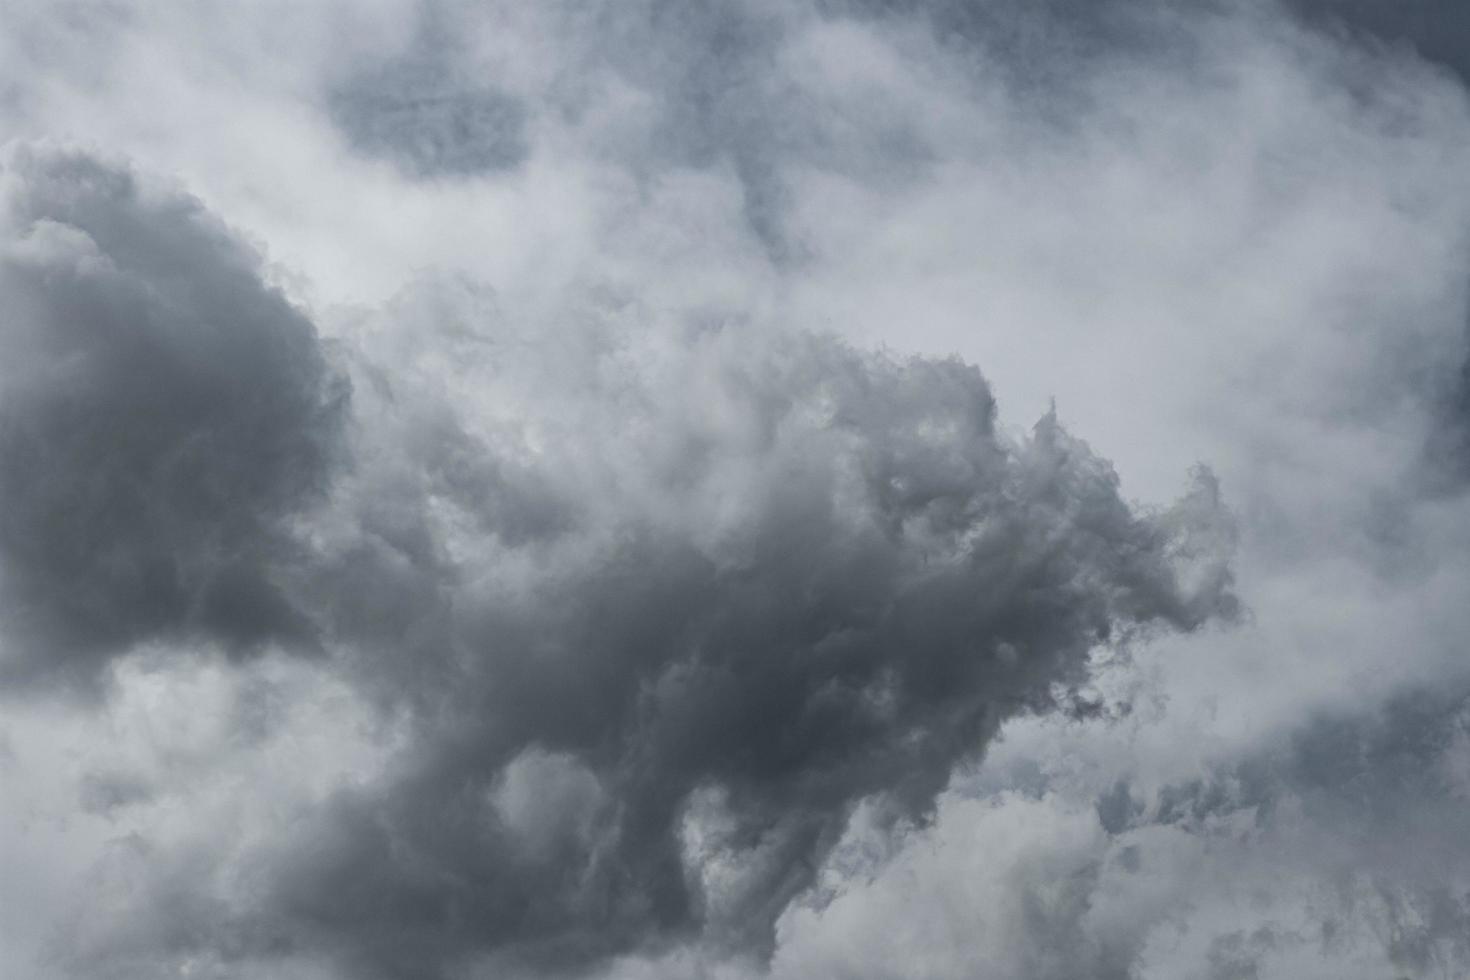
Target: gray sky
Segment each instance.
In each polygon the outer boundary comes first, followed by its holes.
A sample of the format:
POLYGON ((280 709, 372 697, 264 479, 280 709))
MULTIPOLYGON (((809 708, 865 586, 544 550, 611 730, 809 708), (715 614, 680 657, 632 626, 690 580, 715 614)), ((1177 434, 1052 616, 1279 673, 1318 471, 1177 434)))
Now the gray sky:
POLYGON ((0 1, 0 783, 0 963, 7 980, 185 977, 301 980, 529 978, 1098 978, 1454 978, 1470 972, 1470 368, 1467 352, 1470 19, 1450 2, 959 2, 139 3, 0 1))

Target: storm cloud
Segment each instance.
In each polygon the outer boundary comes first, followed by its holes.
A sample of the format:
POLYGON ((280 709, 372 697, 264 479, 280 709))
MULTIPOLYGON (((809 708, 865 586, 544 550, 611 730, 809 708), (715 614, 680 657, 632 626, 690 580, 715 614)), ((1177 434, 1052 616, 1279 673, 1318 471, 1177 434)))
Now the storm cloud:
POLYGON ((1456 15, 1441 3, 910 2, 533 4, 65 5, 9 0, 0 39, 0 318, 0 959, 17 977, 421 978, 1108 978, 1430 977, 1463 971, 1470 953, 1465 636, 1470 635, 1466 407, 1470 115, 1456 15))
POLYGON ((5 172, 5 242, 0 284, 6 298, 0 440, 0 546, 7 640, 5 674, 12 683, 52 672, 85 681, 100 661, 137 642, 191 632, 241 650, 269 641, 310 643, 310 628, 272 577, 292 547, 283 523, 326 484, 336 448, 346 388, 327 368, 310 321, 262 281, 259 257, 196 202, 85 153, 21 146, 10 153, 5 172))
MULTIPOLYGON (((527 331, 497 315, 486 292, 461 281, 427 281, 357 326, 358 346, 341 360, 356 393, 348 436, 311 325, 260 281, 219 230, 213 252, 236 259, 248 296, 277 318, 226 322, 205 355, 137 395, 130 349, 102 362, 83 390, 105 399, 96 421, 148 439, 108 438, 121 486, 104 484, 109 502, 151 479, 181 525, 81 524, 128 572, 170 560, 181 596, 160 615, 93 641, 115 656, 171 627, 229 648, 240 627, 186 601, 241 549, 274 546, 250 570, 272 560, 296 588, 267 595, 313 629, 337 666, 411 733, 375 781, 332 794, 312 817, 234 858, 253 869, 250 893, 186 897, 198 884, 159 873, 192 909, 219 907, 203 948, 169 930, 154 939, 176 957, 320 950, 382 976, 439 975, 489 953, 563 965, 698 934, 733 951, 770 955, 774 919, 802 891, 860 801, 882 806, 891 821, 925 819, 956 764, 977 758, 1006 717, 1074 704, 1093 651, 1159 628, 1190 629, 1234 609, 1228 588, 1231 524, 1206 470, 1176 508, 1139 514, 1120 497, 1114 471, 1047 415, 1027 438, 1003 434, 986 381, 965 363, 860 352, 833 339, 717 322, 662 322, 654 312, 598 299, 527 331), (310 493, 320 500, 296 538, 274 545, 271 531, 310 493), (201 445, 203 473, 179 463, 201 445), (185 542, 159 557, 157 538, 185 542), (330 450, 353 461, 330 472, 330 450), (289 370, 272 357, 288 342, 289 370)), ((137 215, 131 175, 81 155, 31 158, 21 181, 77 171, 115 190, 99 207, 172 231, 177 212, 213 228, 185 197, 137 215)), ((68 537, 16 550, 5 568, 17 577, 78 560, 68 537)), ((98 589, 121 610, 136 611, 135 579, 99 575, 98 589)), ((17 398, 9 409, 17 429, 49 422, 52 402, 17 398)), ((195 338, 164 336, 143 352, 185 359, 195 338)), ((57 500, 46 470, 15 470, 38 484, 25 499, 57 500)), ((34 318, 53 332, 77 322, 60 302, 34 318)), ((66 636, 47 636, 32 658, 69 656, 66 636)), ((63 611, 76 599, 58 583, 46 598, 63 611)), ((122 327, 167 329, 145 311, 122 327)), ((263 640, 275 623, 262 614, 249 621, 263 640)), ((127 807, 129 794, 110 792, 102 805, 127 807)))
POLYGON ((398 545, 374 525, 386 493, 365 493, 373 536, 342 561, 352 593, 336 605, 339 628, 414 698, 415 739, 400 770, 376 787, 336 799, 310 853, 285 859, 276 928, 363 956, 358 968, 407 975, 505 945, 529 957, 574 960, 702 930, 735 950, 769 951, 771 923, 810 877, 858 801, 878 799, 894 819, 923 819, 957 763, 976 759, 1005 717, 1054 707, 1086 681, 1089 652, 1154 628, 1190 629, 1233 609, 1227 589, 1231 527, 1207 472, 1175 509, 1138 515, 1120 499, 1113 471, 1048 416, 1026 440, 1001 435, 984 379, 964 363, 861 354, 825 337, 759 339, 756 327, 676 331, 670 340, 621 333, 618 320, 558 342, 513 343, 493 328, 467 339, 458 395, 517 405, 477 432, 440 402, 381 392, 415 416, 420 457, 418 494, 394 512, 398 545), (373 614, 389 591, 433 600, 428 610, 400 608, 388 623, 373 614), (491 446, 518 446, 521 459, 498 457, 491 446))

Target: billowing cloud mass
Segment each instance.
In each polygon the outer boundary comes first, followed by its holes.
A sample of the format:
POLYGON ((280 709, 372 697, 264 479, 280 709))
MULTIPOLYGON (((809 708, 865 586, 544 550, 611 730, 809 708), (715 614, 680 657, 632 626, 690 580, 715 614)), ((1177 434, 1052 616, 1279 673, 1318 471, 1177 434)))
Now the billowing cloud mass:
POLYGON ((579 958, 701 928, 712 940, 764 951, 773 919, 804 886, 859 800, 878 799, 894 819, 923 817, 958 761, 975 758, 1003 719, 1023 709, 1046 710, 1084 682, 1089 651, 1155 625, 1189 629, 1231 609, 1224 564, 1231 532, 1208 473, 1174 510, 1138 516, 1120 499, 1113 471, 1048 417, 1021 442, 1000 435, 985 381, 964 363, 860 354, 828 338, 764 338, 750 325, 702 325, 655 347, 631 324, 644 310, 597 318, 547 351, 552 325, 531 340, 495 328, 445 341, 410 303, 390 329, 400 371, 378 390, 383 430, 404 426, 386 469, 352 492, 361 537, 346 539, 325 575, 337 631, 400 691, 412 691, 416 745, 385 785, 337 799, 309 855, 291 854, 276 927, 364 952, 383 969, 410 975, 432 959, 513 945, 535 956, 579 958), (418 395, 417 368, 437 379, 442 390, 418 395), (444 346, 457 353, 458 366, 424 364, 444 346), (473 422, 447 406, 489 402, 473 422))
POLYGON ((1470 970, 1469 410, 1470 120, 1460 14, 1434 3, 814 3, 62 5, 16 1, 0 8, 0 695, 0 965, 8 978, 429 978, 1100 978, 1442 977, 1470 970))
POLYGON ((4 249, 0 277, 5 297, 0 440, 0 550, 7 639, 5 674, 15 684, 37 675, 65 674, 83 680, 99 661, 148 639, 198 632, 237 648, 276 640, 309 643, 309 625, 272 578, 272 566, 291 550, 281 523, 327 483, 346 389, 325 366, 311 322, 259 279, 259 259, 194 199, 150 185, 86 153, 15 148, 5 169, 4 249))
MULTIPOLYGON (((19 502, 5 564, 14 608, 51 616, 44 634, 21 627, 9 642, 28 666, 74 656, 82 638, 114 657, 150 639, 226 648, 244 637, 298 651, 295 623, 410 731, 396 759, 376 781, 332 793, 316 813, 238 856, 258 880, 249 894, 210 895, 223 906, 210 927, 255 956, 280 948, 331 951, 359 974, 438 975, 466 958, 509 949, 533 962, 575 962, 685 934, 768 954, 771 927, 865 799, 905 820, 924 818, 958 762, 977 758, 1004 718, 1075 696, 1094 648, 1156 625, 1189 630, 1228 609, 1229 524, 1208 473, 1174 510, 1140 516, 1121 499, 1113 470, 1047 416, 1027 440, 1003 436, 985 380, 963 362, 859 353, 832 339, 716 322, 662 326, 650 312, 590 302, 577 326, 516 330, 462 283, 424 282, 363 325, 343 368, 354 377, 353 439, 339 425, 345 382, 333 383, 309 321, 261 281, 249 254, 184 196, 148 200, 131 174, 80 154, 18 152, 13 291, 28 303, 7 388, 7 488, 19 502), (278 545, 271 536, 310 491, 330 496, 278 545), (111 264, 87 228, 111 245, 120 224, 139 258, 111 264), (274 592, 268 560, 296 587, 274 592)), ((102 789, 103 805, 125 803, 125 792, 102 789)), ((190 940, 156 937, 192 955, 190 940)))

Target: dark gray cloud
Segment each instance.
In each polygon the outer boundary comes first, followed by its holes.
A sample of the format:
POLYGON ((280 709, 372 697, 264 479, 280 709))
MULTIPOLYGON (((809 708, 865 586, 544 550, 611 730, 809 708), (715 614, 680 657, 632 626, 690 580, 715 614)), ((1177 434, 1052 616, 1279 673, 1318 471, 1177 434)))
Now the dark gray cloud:
POLYGON ((53 674, 89 681, 99 662, 138 641, 194 632, 238 650, 272 640, 305 642, 311 630, 272 572, 292 549, 281 523, 323 489, 335 454, 345 389, 325 365, 312 324, 261 278, 260 259, 196 202, 85 153, 23 147, 11 154, 4 173, 4 241, 0 273, 6 311, 0 325, 0 588, 5 610, 5 681, 14 684, 53 674))
POLYGON ((1379 44, 1410 49, 1427 59, 1450 68, 1462 78, 1470 78, 1470 10, 1452 0, 1288 0, 1287 6, 1301 14, 1308 22, 1326 30, 1370 40, 1379 44))
MULTIPOLYGON (((172 957, 267 959, 287 951, 332 957, 357 976, 447 976, 479 960, 568 968, 694 936, 729 952, 769 955, 776 917, 805 888, 861 800, 876 801, 888 822, 925 818, 957 763, 978 758, 1005 718, 1072 700, 1095 648, 1161 629, 1189 630, 1234 609, 1226 563, 1233 532, 1207 472, 1174 509, 1142 514, 1124 502, 1113 470, 1049 416, 1023 441, 1004 435, 980 372, 960 362, 861 353, 829 338, 722 326, 644 325, 637 306, 600 300, 556 326, 507 324, 482 290, 432 281, 362 326, 355 353, 354 468, 336 481, 309 550, 298 553, 292 598, 312 615, 346 677, 407 726, 408 740, 381 778, 334 794, 307 819, 235 857, 252 883, 243 893, 217 891, 228 872, 197 852, 154 857, 133 923, 78 948, 146 972, 172 957)), ((305 490, 269 484, 271 510, 248 512, 252 533, 305 490)), ((94 779, 90 807, 128 806, 129 793, 94 779)), ((227 503, 205 496, 197 523, 229 518, 227 503)), ((223 633, 224 621, 203 617, 189 622, 223 633)))
POLYGON ((1288 19, 1274 3, 835 2, 422 5, 322 13, 199 15, 140 4, 108 30, 75 31, 41 4, 12 3, 47 38, 4 76, 28 119, 60 119, 176 169, 349 300, 389 293, 404 268, 457 261, 497 277, 504 299, 467 279, 428 278, 381 309, 314 310, 325 334, 264 283, 259 259, 197 203, 84 153, 23 150, 5 180, 0 476, 0 622, 14 686, 113 677, 110 698, 64 709, 37 700, 0 737, 35 809, 0 808, 0 877, 38 902, 4 917, 7 937, 61 928, 41 976, 430 977, 591 974, 819 976, 1220 977, 1433 975, 1464 961, 1464 723, 1454 692, 1394 699, 1406 678, 1423 685, 1465 626, 1458 613, 1464 401, 1442 267, 1455 263, 1462 92, 1360 13, 1288 19), (1028 436, 1002 426, 986 379, 962 360, 877 353, 760 321, 767 314, 929 349, 982 351, 1006 404, 1044 404, 1048 381, 1147 497, 1206 444, 1241 501, 1257 620, 1234 632, 1199 628, 1237 613, 1228 561, 1237 533, 1207 470, 1165 511, 1128 502, 1111 467, 1048 415, 1028 436), (952 776, 1030 737, 1042 748, 975 777, 983 799, 964 799, 952 776), (1427 492, 1419 466, 1431 402, 1446 420, 1428 439, 1450 493, 1427 492), (343 146, 387 165, 339 167, 343 146), (1092 653, 1127 651, 1101 674, 1092 653))
POLYGON ((1102 54, 1154 52, 1189 44, 1187 24, 1200 18, 1228 18, 1252 10, 1271 18, 1284 11, 1312 29, 1351 43, 1413 52, 1464 77, 1470 77, 1470 12, 1453 0, 1268 0, 1256 3, 1226 3, 1219 0, 1191 0, 1180 5, 1151 0, 1044 0, 1035 4, 1009 0, 827 0, 829 9, 883 16, 922 17, 940 37, 986 49, 1037 81, 1062 81, 1090 57, 1102 54))

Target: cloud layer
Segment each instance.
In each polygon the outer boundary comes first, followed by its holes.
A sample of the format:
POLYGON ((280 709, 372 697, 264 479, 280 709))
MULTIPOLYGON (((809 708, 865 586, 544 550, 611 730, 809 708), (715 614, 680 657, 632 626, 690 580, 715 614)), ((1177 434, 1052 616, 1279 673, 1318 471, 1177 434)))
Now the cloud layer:
POLYGON ((0 780, 0 945, 18 977, 416 977, 1363 977, 1455 975, 1470 960, 1470 861, 1459 832, 1467 784, 1465 385, 1469 118, 1450 8, 1364 4, 744 3, 707 5, 381 3, 272 8, 9 3, 0 42, 0 119, 17 135, 0 174, 0 780))
POLYGON ((174 955, 283 949, 339 953, 359 974, 436 975, 467 958, 507 949, 532 961, 573 962, 688 934, 768 955, 774 919, 804 889, 859 801, 877 801, 894 820, 924 818, 958 762, 977 759, 1001 722, 1021 710, 1047 710, 1086 680, 1089 652, 1153 625, 1189 629, 1228 609, 1229 526, 1208 473, 1175 510, 1139 516, 1120 499, 1113 471, 1048 417, 1022 442, 1000 435, 986 382, 964 363, 857 353, 834 340, 723 324, 647 324, 647 311, 587 309, 584 325, 518 332, 485 309, 483 293, 428 281, 367 323, 347 365, 356 389, 351 440, 343 430, 345 384, 327 367, 310 322, 261 282, 251 255, 185 197, 145 197, 130 173, 75 153, 19 150, 13 169, 15 291, 30 303, 29 333, 7 339, 16 376, 45 382, 7 385, 7 474, 20 501, 5 565, 14 607, 50 616, 8 641, 30 673, 163 640, 234 650, 244 640, 298 650, 305 633, 412 732, 388 771, 372 784, 334 794, 308 822, 242 855, 259 881, 249 894, 207 895, 225 909, 204 951, 183 940, 174 955), (314 494, 324 498, 291 539, 280 526, 314 494), (110 263, 103 248, 124 233, 131 258, 110 263), (289 600, 266 575, 294 582, 289 600))

